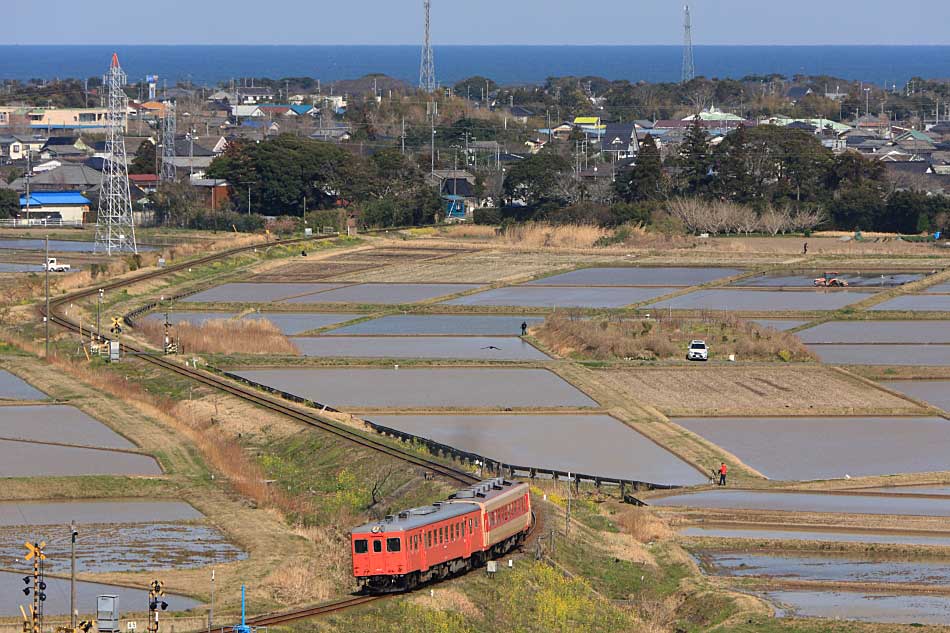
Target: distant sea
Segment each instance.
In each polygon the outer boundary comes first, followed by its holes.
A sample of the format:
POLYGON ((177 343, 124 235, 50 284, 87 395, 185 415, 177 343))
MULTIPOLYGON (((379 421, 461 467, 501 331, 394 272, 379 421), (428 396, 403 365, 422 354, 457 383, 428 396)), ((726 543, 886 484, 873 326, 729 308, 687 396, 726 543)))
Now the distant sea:
MULTIPOLYGON (((113 50, 119 53, 121 63, 132 80, 140 80, 149 74, 157 74, 170 85, 182 80, 209 86, 240 77, 314 77, 326 83, 379 72, 415 84, 418 80, 420 48, 416 46, 116 46, 0 45, 0 79, 26 80, 101 76, 107 69, 113 50)), ((583 75, 651 82, 680 80, 682 52, 680 46, 435 46, 436 77, 441 84, 451 84, 472 75, 484 75, 502 84, 540 83, 550 76, 583 75)), ((697 75, 722 78, 740 78, 750 74, 825 75, 883 85, 902 84, 912 77, 950 78, 950 46, 696 46, 694 52, 697 75)))

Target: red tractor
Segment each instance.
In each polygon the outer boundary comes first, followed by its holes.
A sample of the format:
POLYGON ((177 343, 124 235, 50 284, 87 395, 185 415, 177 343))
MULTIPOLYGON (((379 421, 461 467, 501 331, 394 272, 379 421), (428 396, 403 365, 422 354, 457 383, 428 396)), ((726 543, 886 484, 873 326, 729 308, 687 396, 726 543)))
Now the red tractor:
POLYGON ((849 286, 849 282, 845 279, 841 278, 837 272, 826 272, 820 277, 813 280, 813 285, 817 287, 845 287, 849 286))

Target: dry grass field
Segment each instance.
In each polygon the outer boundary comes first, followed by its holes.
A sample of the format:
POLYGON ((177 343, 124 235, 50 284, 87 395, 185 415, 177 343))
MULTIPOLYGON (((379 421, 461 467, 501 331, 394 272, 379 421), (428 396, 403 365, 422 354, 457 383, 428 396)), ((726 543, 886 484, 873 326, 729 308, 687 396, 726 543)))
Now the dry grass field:
POLYGON ((643 368, 620 370, 603 370, 595 372, 603 383, 639 403, 653 407, 669 416, 730 415, 736 416, 769 415, 844 415, 858 414, 876 415, 924 413, 920 408, 908 401, 880 390, 829 368, 813 366, 791 366, 762 365, 758 366, 712 366, 665 368, 643 368))
MULTIPOLYGON (((194 324, 184 321, 171 328, 171 335, 177 341, 182 353, 230 353, 259 354, 299 355, 299 351, 292 341, 275 325, 266 319, 256 320, 212 319, 199 324, 194 324)), ((160 348, 164 347, 164 324, 156 320, 141 320, 137 327, 140 333, 153 345, 160 348)))

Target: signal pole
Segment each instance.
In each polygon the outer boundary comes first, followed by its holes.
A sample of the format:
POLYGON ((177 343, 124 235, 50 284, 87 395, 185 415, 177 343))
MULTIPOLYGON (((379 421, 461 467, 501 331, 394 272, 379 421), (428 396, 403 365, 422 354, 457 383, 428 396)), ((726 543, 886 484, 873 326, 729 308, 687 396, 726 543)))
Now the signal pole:
MULTIPOLYGON (((27 553, 24 559, 33 561, 32 589, 28 587, 23 589, 24 595, 30 595, 32 591, 33 603, 31 610, 31 633, 41 633, 43 626, 43 603, 46 599, 46 585, 41 564, 47 557, 43 551, 46 545, 45 541, 38 543, 24 542, 27 553)), ((27 575, 24 579, 25 584, 29 584, 31 578, 27 575)))
POLYGON ((71 521, 70 527, 71 533, 71 565, 70 588, 70 624, 73 629, 76 629, 77 619, 77 609, 76 605, 77 601, 76 586, 76 545, 78 534, 78 530, 75 521, 71 521))

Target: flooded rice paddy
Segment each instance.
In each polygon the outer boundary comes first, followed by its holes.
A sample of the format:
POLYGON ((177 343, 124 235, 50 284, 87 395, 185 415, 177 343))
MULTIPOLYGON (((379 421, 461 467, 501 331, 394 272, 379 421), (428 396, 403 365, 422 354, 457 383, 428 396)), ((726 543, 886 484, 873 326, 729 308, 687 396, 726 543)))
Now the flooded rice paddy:
POLYGON ((950 365, 950 345, 944 344, 926 345, 879 344, 873 345, 821 344, 810 347, 823 363, 834 364, 873 365, 884 365, 945 366, 950 365))
MULTIPOLYGON (((0 369, 0 399, 19 400, 47 400, 48 396, 17 376, 4 369, 0 369)), ((0 426, 2 426, 3 414, 0 409, 0 426)))
MULTIPOLYGON (((61 252, 79 252, 90 253, 94 251, 94 242, 88 241, 52 240, 49 240, 49 247, 50 251, 61 252)), ((0 239, 0 249, 36 250, 37 251, 45 249, 46 243, 44 239, 13 238, 0 239)), ((138 251, 152 251, 155 247, 139 244, 138 251)))
POLYGON ((389 358, 501 360, 550 360, 548 356, 519 337, 484 337, 476 336, 454 337, 410 336, 388 337, 365 337, 328 336, 293 338, 294 342, 304 355, 322 357, 389 358))
MULTIPOLYGON (((228 541, 222 532, 208 525, 157 522, 132 524, 78 524, 80 533, 77 542, 77 571, 95 573, 148 571, 166 569, 186 569, 231 562, 246 558, 246 554, 228 541)), ((44 540, 48 542, 46 568, 48 573, 70 573, 70 553, 67 524, 20 527, 0 527, 0 566, 7 569, 16 568, 18 559, 22 559, 24 540, 44 540)))
POLYGON ((62 446, 5 440, 0 440, 0 477, 78 476, 83 475, 161 475, 162 471, 154 458, 146 455, 98 449, 62 446))
POLYGON ((460 335, 493 336, 520 335, 522 322, 532 327, 543 322, 543 318, 533 317, 478 315, 391 315, 342 327, 331 331, 326 335, 460 335))
POLYGON ((922 485, 918 486, 897 486, 862 489, 861 492, 876 492, 888 494, 928 495, 934 495, 950 497, 950 485, 945 486, 935 485, 922 485))
POLYGON ((813 555, 727 552, 700 550, 697 555, 705 570, 716 575, 740 577, 760 577, 827 582, 908 583, 927 585, 939 585, 950 584, 950 570, 945 561, 911 560, 894 560, 878 557, 863 557, 832 555, 813 555))
POLYGON ((109 501, 89 500, 79 500, 66 502, 36 501, 6 502, 0 503, 0 527, 13 526, 67 524, 74 519, 78 523, 135 523, 189 521, 202 519, 203 515, 188 503, 177 501, 113 500, 109 501))
POLYGON ((35 264, 11 263, 5 262, 0 262, 0 273, 12 273, 35 272, 42 272, 44 269, 43 265, 35 264))
MULTIPOLYGON (((925 275, 916 273, 849 273, 835 274, 827 270, 827 274, 831 274, 848 282, 849 287, 883 288, 896 287, 922 279, 925 275)), ((778 273, 762 275, 737 281, 732 284, 736 286, 757 287, 814 287, 814 279, 826 276, 826 271, 812 271, 794 274, 778 273)))
POLYGON ((102 423, 74 407, 61 405, 25 405, 0 407, 0 437, 7 439, 108 448, 130 449, 135 448, 134 444, 110 429, 102 423))
POLYGON ((921 292, 928 293, 935 293, 950 294, 950 282, 946 282, 934 285, 922 290, 921 292))
POLYGON ((682 507, 712 509, 731 509, 801 512, 944 517, 950 517, 950 499, 935 499, 910 497, 886 498, 877 495, 835 494, 785 492, 766 492, 742 490, 714 490, 673 495, 651 500, 650 505, 664 507, 682 507))
POLYGON ((781 540, 825 542, 847 542, 877 544, 912 545, 950 547, 950 534, 932 536, 930 535, 893 532, 875 532, 834 530, 782 529, 711 526, 690 526, 679 530, 678 534, 685 537, 757 540, 781 540))
POLYGON ((337 289, 287 300, 283 303, 340 303, 363 304, 410 304, 476 289, 480 284, 424 283, 367 283, 352 285, 337 289))
POLYGON ((749 319, 748 321, 752 322, 764 327, 768 327, 781 332, 789 330, 803 325, 808 322, 803 320, 785 319, 749 319))
POLYGON ((636 431, 608 415, 422 415, 416 416, 376 415, 371 417, 373 422, 517 466, 556 469, 606 477, 623 478, 661 484, 690 485, 706 482, 706 478, 694 468, 636 431))
MULTIPOLYGON (((147 610, 148 600, 148 588, 133 588, 97 583, 78 581, 76 585, 77 593, 77 608, 80 614, 94 614, 96 609, 96 596, 102 594, 118 595, 120 609, 123 613, 132 611, 143 612, 147 610)), ((0 572, 0 616, 19 616, 19 604, 26 604, 28 600, 21 592, 23 586, 22 577, 28 570, 23 563, 24 573, 0 572)), ((56 578, 47 576, 47 599, 44 603, 44 611, 46 615, 65 615, 69 614, 70 587, 68 578, 56 578)), ((183 596, 168 594, 165 599, 169 606, 169 612, 187 610, 197 606, 199 602, 183 596)))
POLYGON ((950 312, 950 294, 924 294, 922 295, 906 295, 897 297, 881 303, 874 306, 868 309, 874 311, 885 311, 889 310, 900 311, 925 311, 950 312))
POLYGON ((950 321, 931 321, 925 320, 905 321, 830 321, 804 330, 798 333, 799 338, 807 344, 834 343, 850 343, 854 344, 871 343, 929 344, 936 343, 950 343, 950 321))
POLYGON ((597 407, 597 403, 552 372, 539 369, 450 368, 388 369, 363 368, 359 369, 269 369, 236 371, 235 375, 314 401, 337 407, 402 408, 429 408, 597 407))
POLYGON ((941 596, 919 595, 869 594, 860 592, 787 590, 766 592, 765 597, 782 608, 779 616, 798 616, 898 624, 898 623, 941 624, 950 623, 950 598, 941 596))
MULTIPOLYGON (((290 336, 317 329, 334 325, 358 318, 363 315, 346 313, 280 312, 254 312, 242 316, 240 320, 258 320, 265 319, 271 322, 285 334, 290 336)), ((220 319, 232 319, 238 317, 238 313, 230 312, 197 311, 187 312, 168 312, 169 322, 175 324, 187 321, 193 325, 201 325, 211 320, 220 319)), ((162 322, 165 318, 165 313, 151 313, 145 318, 162 322)))
POLYGON ((883 382, 882 385, 916 399, 921 400, 946 411, 950 411, 950 380, 902 380, 904 381, 883 382))
POLYGON ((666 287, 556 287, 534 286, 523 285, 495 289, 450 300, 445 304, 464 306, 512 306, 535 307, 620 307, 653 299, 678 290, 678 288, 666 287))
POLYGON ((234 282, 217 286, 189 296, 181 300, 185 302, 236 302, 250 302, 267 303, 302 295, 317 293, 341 287, 344 284, 334 283, 270 283, 248 282, 234 282))
POLYGON ((699 285, 740 274, 742 270, 732 268, 678 267, 595 267, 580 269, 528 282, 528 285, 551 286, 689 286, 699 285))
POLYGON ((678 418, 674 422, 720 446, 769 478, 783 480, 802 480, 939 471, 948 470, 947 455, 950 451, 950 422, 937 417, 751 417, 747 418, 678 418))
POLYGON ((356 314, 334 313, 287 313, 264 312, 250 314, 243 317, 245 320, 266 319, 279 328, 284 334, 291 336, 317 329, 334 325, 358 318, 363 315, 356 314))
POLYGON ((668 300, 652 304, 647 307, 658 308, 722 310, 727 311, 756 311, 760 312, 781 311, 811 311, 836 310, 865 299, 870 295, 866 293, 843 290, 801 290, 789 291, 706 289, 697 291, 668 300))

